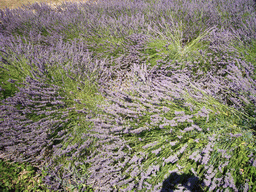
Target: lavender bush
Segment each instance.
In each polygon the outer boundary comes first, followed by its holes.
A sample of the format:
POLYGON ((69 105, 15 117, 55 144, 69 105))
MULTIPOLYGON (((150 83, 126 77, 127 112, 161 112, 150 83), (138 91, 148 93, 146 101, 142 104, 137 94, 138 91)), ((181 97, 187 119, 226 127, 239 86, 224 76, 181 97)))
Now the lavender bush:
POLYGON ((54 9, 47 5, 37 3, 12 10, 8 9, 0 10, 0 78, 1 82, 0 93, 0 151, 5 160, 17 163, 28 163, 37 168, 44 184, 50 191, 227 191, 256 191, 256 163, 255 133, 256 127, 256 89, 255 62, 256 29, 255 4, 254 0, 216 1, 181 1, 160 0, 156 1, 128 0, 121 1, 105 0, 94 3, 70 3, 66 2, 54 9))

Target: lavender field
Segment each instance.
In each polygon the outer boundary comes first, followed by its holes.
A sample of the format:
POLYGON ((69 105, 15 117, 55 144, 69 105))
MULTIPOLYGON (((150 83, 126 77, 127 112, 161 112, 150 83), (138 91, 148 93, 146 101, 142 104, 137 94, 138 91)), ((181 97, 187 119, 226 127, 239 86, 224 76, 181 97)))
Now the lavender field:
POLYGON ((44 3, 38 3, 27 5, 14 9, 0 9, 0 190, 5 191, 159 191, 217 191, 232 191, 239 192, 256 191, 256 146, 255 142, 256 124, 256 5, 255 0, 101 0, 96 3, 92 1, 85 3, 72 3, 66 2, 54 8, 44 3))

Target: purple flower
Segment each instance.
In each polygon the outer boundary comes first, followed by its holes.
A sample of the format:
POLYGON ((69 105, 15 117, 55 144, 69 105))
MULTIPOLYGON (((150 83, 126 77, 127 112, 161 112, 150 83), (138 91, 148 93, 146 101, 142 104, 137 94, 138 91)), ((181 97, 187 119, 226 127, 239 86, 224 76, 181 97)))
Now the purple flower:
POLYGON ((248 154, 248 157, 252 157, 253 155, 253 154, 252 152, 249 156, 248 154))
POLYGON ((160 153, 161 149, 160 147, 159 149, 157 149, 151 152, 154 153, 156 154, 154 155, 158 155, 160 153))
POLYGON ((156 142, 150 143, 142 147, 143 149, 147 149, 148 147, 152 147, 156 145, 158 142, 159 141, 154 141, 156 142))
POLYGON ((175 111, 174 114, 177 115, 185 115, 185 112, 183 111, 175 111))
POLYGON ((244 190, 244 192, 248 192, 249 188, 249 184, 247 183, 245 183, 244 190))
POLYGON ((209 191, 213 191, 217 186, 215 182, 212 182, 211 187, 210 185, 209 191))
POLYGON ((179 170, 185 167, 179 166, 177 163, 176 166, 177 166, 179 170))
POLYGON ((174 141, 169 143, 171 144, 169 145, 173 146, 178 142, 176 141, 174 141))
POLYGON ((179 160, 177 156, 178 155, 173 155, 175 156, 171 156, 164 160, 166 163, 170 163, 168 162, 174 163, 179 160))
POLYGON ((198 151, 194 151, 189 157, 189 159, 194 159, 194 156, 198 154, 200 152, 198 151))
POLYGON ((239 137, 243 135, 240 133, 238 134, 233 135, 236 137, 239 137))
POLYGON ((159 125, 159 128, 162 129, 165 127, 163 126, 168 126, 170 124, 167 123, 159 125))
POLYGON ((178 154, 182 154, 188 146, 187 142, 178 152, 178 154))
POLYGON ((176 136, 180 139, 184 136, 179 136, 178 135, 176 136))
POLYGON ((231 157, 231 155, 225 155, 225 158, 230 159, 231 157))
POLYGON ((252 165, 254 167, 256 167, 256 159, 254 159, 252 165))
POLYGON ((188 127, 183 130, 185 131, 190 131, 194 130, 194 127, 190 126, 192 127, 188 127))
POLYGON ((203 156, 202 163, 206 165, 208 162, 210 158, 210 155, 207 153, 203 156))
POLYGON ((207 187, 209 187, 211 184, 211 179, 204 179, 204 182, 207 187))

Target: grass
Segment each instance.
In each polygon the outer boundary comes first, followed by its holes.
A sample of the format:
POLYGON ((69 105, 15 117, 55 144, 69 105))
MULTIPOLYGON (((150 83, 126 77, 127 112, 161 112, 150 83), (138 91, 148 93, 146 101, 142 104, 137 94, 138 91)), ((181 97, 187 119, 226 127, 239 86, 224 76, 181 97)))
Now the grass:
MULTIPOLYGON (((193 98, 186 89, 181 100, 167 101, 161 101, 157 109, 169 108, 168 112, 162 114, 162 118, 169 120, 175 119, 174 111, 179 111, 192 116, 191 120, 204 131, 199 132, 183 133, 179 131, 192 125, 190 121, 181 121, 175 126, 163 125, 164 129, 160 129, 158 124, 152 125, 152 118, 158 113, 146 110, 137 120, 123 115, 126 124, 135 128, 150 127, 148 131, 137 134, 129 134, 121 136, 132 149, 132 154, 141 157, 145 150, 144 145, 158 141, 155 145, 146 149, 149 155, 143 162, 143 167, 146 171, 151 165, 161 165, 165 159, 186 146, 186 151, 182 154, 178 154, 179 164, 168 164, 154 177, 147 180, 148 183, 155 185, 164 181, 169 175, 169 171, 181 166, 184 173, 191 174, 191 168, 196 169, 199 178, 204 176, 207 171, 205 166, 189 159, 191 153, 201 150, 208 144, 208 137, 216 136, 208 164, 216 168, 227 161, 225 156, 232 156, 227 166, 221 171, 217 172, 215 177, 218 178, 230 172, 238 186, 247 183, 252 187, 250 191, 256 191, 256 168, 247 163, 250 159, 248 155, 256 153, 255 142, 255 113, 252 105, 246 105, 243 112, 222 103, 202 91, 204 98, 199 101, 193 98), (210 112, 204 117, 196 114, 204 107, 210 112), (231 137, 230 133, 234 134, 241 133, 242 137, 231 137), (226 154, 221 154, 218 149, 228 150, 226 154), (192 111, 188 103, 194 106, 192 111), (176 144, 172 145, 175 140, 176 144), (161 148, 160 152, 156 151, 161 148)), ((187 24, 181 21, 178 26, 173 32, 166 24, 165 31, 150 30, 148 33, 155 36, 147 41, 143 54, 149 56, 144 59, 150 68, 156 66, 159 60, 170 61, 172 60, 184 64, 187 61, 194 62, 196 57, 199 69, 194 69, 194 75, 201 71, 206 74, 211 64, 202 58, 199 50, 210 52, 208 48, 210 42, 204 39, 214 30, 220 27, 206 29, 198 34, 194 34, 194 38, 190 41, 184 43, 182 31, 187 24)), ((47 83, 61 87, 58 93, 63 97, 66 108, 74 107, 78 110, 86 109, 93 119, 99 114, 106 115, 105 111, 97 106, 102 105, 109 106, 113 103, 98 92, 99 87, 94 72, 87 78, 79 76, 73 70, 64 70, 72 68, 72 58, 64 63, 47 66, 47 83), (81 104, 73 101, 78 99, 81 104)), ((49 191, 41 178, 47 175, 47 167, 39 173, 38 168, 26 163, 16 163, 6 160, 0 160, 0 190, 5 191, 49 191)), ((72 25, 67 29, 63 29, 66 36, 65 43, 70 42, 76 38, 80 38, 88 43, 88 48, 98 59, 109 58, 117 58, 128 51, 125 48, 125 39, 115 34, 110 26, 99 26, 95 32, 103 37, 94 36, 84 37, 80 35, 81 26, 72 25), (119 45, 112 49, 111 45, 119 45), (94 46, 95 44, 104 46, 94 46)), ((1 62, 5 69, 1 69, 0 82, 2 82, 1 89, 0 101, 16 94, 20 85, 27 76, 34 76, 26 58, 21 55, 13 55, 18 58, 10 65, 1 62), (9 83, 8 79, 15 79, 16 83, 9 83)), ((68 116, 69 121, 63 124, 75 136, 63 144, 63 149, 70 145, 79 144, 83 142, 81 135, 89 130, 93 123, 87 121, 83 114, 72 111, 68 116)), ((256 40, 252 40, 250 45, 238 40, 233 40, 226 43, 226 46, 233 46, 247 62, 251 62, 256 68, 256 40)), ((77 191, 86 186, 86 191, 93 191, 92 186, 83 183, 77 188, 69 181, 65 181, 66 191, 77 191)), ((77 175, 85 176, 89 174, 87 170, 91 165, 85 164, 80 166, 81 172, 77 171, 77 175)), ((67 167, 71 162, 74 167, 74 162, 69 161, 67 157, 61 157, 56 162, 67 167)), ((27 117, 35 122, 45 117, 39 116, 34 113, 27 117)), ((94 140, 88 151, 97 151, 97 147, 92 145, 98 141, 94 140)), ((131 96, 137 97, 138 93, 126 91, 131 96)), ((207 187, 199 185, 198 190, 206 191, 207 187)), ((15 33, 27 37, 21 30, 15 33)), ((131 85, 129 79, 125 79, 126 86, 131 85)), ((133 101, 143 106, 142 101, 136 100, 133 101)), ((219 57, 219 53, 211 52, 210 53, 219 57)), ((131 82, 140 82, 135 77, 131 82)), ((200 92, 195 85, 194 92, 200 92)), ((115 85, 108 89, 116 89, 115 85)), ((131 35, 133 30, 126 32, 131 35)), ((73 66, 78 69, 83 66, 73 66)), ((128 165, 125 166, 124 170, 128 169, 128 165)), ((173 22, 177 19, 173 16, 173 22)), ((29 27, 29 24, 21 27, 29 27)), ((58 109, 64 112, 66 109, 58 109)), ((46 30, 45 36, 49 35, 46 30)), ((35 43, 32 48, 36 47, 35 43)))
MULTIPOLYGON (((36 2, 47 3, 51 5, 58 5, 64 2, 64 0, 38 0, 40 1, 34 0, 2 0, 0 3, 0 9, 3 9, 7 7, 11 9, 14 9, 22 6, 25 5, 36 3, 36 2)), ((78 1, 71 0, 66 1, 69 2, 76 2, 78 1)), ((86 2, 86 0, 84 1, 80 1, 82 2, 86 2)))

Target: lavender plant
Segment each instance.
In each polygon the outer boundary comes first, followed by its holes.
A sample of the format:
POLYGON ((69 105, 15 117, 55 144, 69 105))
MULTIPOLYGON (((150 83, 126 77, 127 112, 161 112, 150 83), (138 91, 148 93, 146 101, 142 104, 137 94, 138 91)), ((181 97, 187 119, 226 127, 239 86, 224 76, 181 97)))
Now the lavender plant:
MULTIPOLYGON (((95 3, 64 3, 53 10, 49 5, 36 3, 12 10, 8 9, 0 10, 0 74, 1 85, 0 126, 0 151, 5 160, 23 164, 28 163, 36 169, 46 187, 51 191, 199 191, 255 191, 256 181, 255 115, 256 111, 255 46, 255 4, 253 0, 241 1, 179 1, 160 0, 156 1, 128 0, 121 1, 106 0, 95 3)), ((30 189, 36 190, 35 183, 31 183, 30 189)), ((0 186, 9 190, 11 186, 0 186)))

